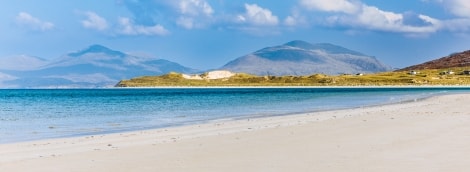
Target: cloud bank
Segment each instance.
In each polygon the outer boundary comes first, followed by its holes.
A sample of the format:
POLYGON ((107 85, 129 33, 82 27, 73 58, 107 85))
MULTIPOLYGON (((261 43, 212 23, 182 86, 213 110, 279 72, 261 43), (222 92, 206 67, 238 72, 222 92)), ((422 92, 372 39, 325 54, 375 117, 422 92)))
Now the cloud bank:
POLYGON ((367 30, 385 32, 403 33, 409 35, 426 35, 438 32, 439 31, 462 32, 466 32, 470 30, 470 3, 466 2, 466 0, 436 0, 458 18, 451 19, 439 19, 423 14, 416 14, 412 12, 400 13, 383 10, 377 7, 368 5, 358 0, 332 0, 328 1, 318 0, 300 0, 300 4, 305 10, 315 12, 326 13, 327 17, 323 20, 324 24, 335 27, 336 26, 340 26, 352 30, 367 30))
POLYGON ((465 32, 470 31, 470 4, 462 0, 421 0, 423 4, 432 1, 440 4, 456 17, 452 19, 438 19, 425 14, 416 13, 412 11, 402 12, 387 11, 375 6, 369 5, 359 0, 299 0, 293 3, 291 14, 280 18, 272 9, 266 8, 254 3, 247 3, 239 4, 240 11, 229 9, 220 2, 217 10, 211 3, 218 2, 203 0, 179 0, 167 1, 145 0, 118 0, 133 16, 119 17, 114 25, 93 12, 85 12, 86 19, 81 21, 84 28, 104 31, 113 26, 116 34, 127 35, 150 35, 159 36, 168 35, 173 30, 180 28, 189 30, 213 28, 234 29, 256 35, 269 35, 281 33, 287 29, 291 30, 299 27, 308 28, 318 26, 337 28, 358 32, 367 31, 396 33, 407 35, 429 35, 440 31, 455 32, 465 32))
POLYGON ((391 32, 413 34, 426 34, 433 33, 440 29, 441 26, 438 20, 422 14, 412 15, 382 10, 377 7, 365 4, 359 1, 345 0, 334 0, 330 1, 314 0, 301 0, 301 4, 308 10, 311 10, 319 12, 326 12, 330 14, 325 20, 326 24, 334 26, 341 26, 352 29, 361 30, 361 29, 386 32, 391 32), (415 21, 413 22, 406 22, 408 21, 415 21))
MULTIPOLYGON (((423 5, 430 3, 441 6, 452 16, 441 20, 432 16, 411 11, 399 12, 383 10, 379 7, 370 5, 360 0, 299 0, 292 2, 290 7, 283 8, 282 10, 291 9, 290 14, 283 13, 284 16, 277 14, 277 8, 270 9, 255 3, 233 3, 229 5, 221 1, 195 0, 174 0, 170 1, 148 0, 116 0, 118 4, 128 10, 129 14, 107 18, 101 16, 95 11, 77 12, 82 18, 79 22, 83 28, 117 36, 121 35, 134 36, 142 35, 149 36, 162 36, 169 35, 173 30, 184 29, 188 30, 199 29, 229 29, 257 35, 269 35, 282 33, 287 30, 291 31, 300 28, 328 27, 356 32, 367 31, 394 33, 406 35, 429 35, 442 31, 446 32, 465 33, 470 31, 470 4, 465 0, 420 0, 423 5)), ((30 30, 42 32, 52 30, 56 27, 54 23, 40 19, 26 12, 19 12, 15 18, 16 24, 30 30)))

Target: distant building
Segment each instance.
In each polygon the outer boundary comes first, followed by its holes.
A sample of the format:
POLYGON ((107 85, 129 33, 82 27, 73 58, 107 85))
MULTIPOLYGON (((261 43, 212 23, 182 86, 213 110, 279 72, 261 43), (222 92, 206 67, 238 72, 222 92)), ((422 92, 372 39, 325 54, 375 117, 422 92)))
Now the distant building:
POLYGON ((224 79, 229 78, 235 75, 236 73, 231 72, 226 70, 214 70, 216 71, 211 71, 201 74, 192 74, 194 75, 182 74, 182 76, 186 79, 198 80, 209 79, 209 80, 216 79, 224 79))
POLYGON ((413 70, 412 69, 409 73, 410 75, 414 75, 418 74, 418 72, 413 70))
POLYGON ((438 73, 441 75, 452 75, 456 73, 451 70, 447 70, 449 71, 445 71, 438 73))

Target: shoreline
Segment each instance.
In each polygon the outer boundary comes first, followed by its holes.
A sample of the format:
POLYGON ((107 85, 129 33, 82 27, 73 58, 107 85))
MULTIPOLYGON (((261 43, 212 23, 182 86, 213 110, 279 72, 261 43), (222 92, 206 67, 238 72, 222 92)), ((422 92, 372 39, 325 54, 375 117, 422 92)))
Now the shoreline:
POLYGON ((441 162, 441 159, 427 157, 416 163, 410 163, 414 160, 426 157, 414 155, 411 153, 421 149, 419 142, 423 140, 424 147, 430 147, 434 149, 426 149, 426 155, 438 153, 433 151, 444 143, 457 145, 465 149, 457 162, 443 162, 437 165, 456 165, 446 171, 463 171, 470 166, 466 161, 470 156, 470 149, 465 144, 470 140, 470 136, 455 134, 461 131, 470 131, 465 122, 470 122, 470 114, 466 113, 466 102, 470 100, 470 94, 466 94, 449 94, 434 96, 421 100, 374 106, 290 115, 264 117, 235 120, 217 120, 202 124, 128 132, 14 143, 0 144, 0 171, 50 171, 55 168, 70 171, 136 171, 155 171, 159 169, 171 171, 267 171, 271 165, 275 169, 282 171, 292 168, 296 171, 311 171, 312 169, 324 171, 342 171, 352 169, 366 171, 382 170, 397 171, 392 169, 400 168, 410 171, 428 171, 435 168, 423 166, 434 161, 441 162), (453 139, 447 140, 426 136, 441 132, 445 136, 453 139), (398 158, 391 150, 402 150, 399 148, 408 148, 398 158), (340 147, 328 147, 337 145, 338 139, 342 140, 340 147), (228 168, 237 163, 242 166, 232 169, 228 168), (359 158, 361 154, 366 155, 372 159, 359 158), (460 131, 449 136, 449 130, 460 131), (316 148, 329 148, 327 153, 316 148), (393 159, 403 163, 395 166, 393 159), (447 142, 456 139, 464 139, 451 143, 447 142), (329 156, 329 154, 339 154, 343 156, 329 156), (296 149, 305 148, 305 152, 296 149), (217 146, 224 145, 224 149, 217 146), (324 162, 319 164, 311 162, 324 162), (333 162, 337 165, 328 164, 333 162))
POLYGON ((470 86, 468 85, 387 85, 365 86, 360 85, 356 86, 166 86, 144 87, 118 87, 102 88, 105 89, 190 89, 211 88, 216 88, 214 89, 221 88, 470 88, 470 86))
MULTIPOLYGON (((441 93, 434 93, 420 96, 416 95, 411 98, 402 99, 394 101, 390 101, 374 103, 365 105, 346 107, 338 107, 314 110, 310 111, 295 112, 291 112, 279 114, 261 115, 237 116, 222 118, 206 120, 205 119, 201 120, 190 121, 183 123, 176 123, 171 125, 154 127, 149 126, 138 129, 131 128, 125 129, 105 131, 100 132, 84 133, 71 134, 69 135, 55 136, 38 139, 28 139, 8 141, 0 142, 0 144, 12 144, 26 142, 32 142, 44 140, 48 140, 63 139, 71 138, 84 137, 96 135, 104 135, 124 133, 140 131, 155 130, 170 128, 177 128, 187 126, 199 125, 210 124, 216 121, 234 121, 252 119, 266 118, 286 116, 293 116, 306 114, 319 113, 331 111, 346 110, 371 107, 399 104, 418 101, 436 96, 439 96, 451 94, 459 94, 454 92, 445 92, 441 93)), ((350 87, 359 89, 364 88, 388 88, 392 89, 396 87, 350 87)), ((293 87, 293 89, 300 89, 305 88, 307 89, 312 87, 293 87)), ((325 89, 336 88, 350 88, 348 87, 328 87, 325 89)), ((436 87, 446 90, 448 87, 436 87)), ((270 88, 271 87, 264 87, 259 89, 270 88)), ((275 88, 284 88, 282 87, 272 87, 275 88)), ((419 87, 417 87, 415 88, 422 89, 419 87)), ((414 89, 415 87, 409 87, 414 89)), ((435 87, 429 87, 432 89, 435 87)), ((180 88, 175 88, 173 89, 180 89, 180 88)), ((187 88, 181 88, 182 90, 187 88)), ((249 89, 251 88, 245 87, 249 89)))
POLYGON ((225 88, 470 88, 470 85, 368 85, 346 86, 342 86, 338 85, 338 86, 333 85, 331 86, 164 86, 142 87, 89 87, 91 88, 83 87, 65 87, 51 88, 47 87, 29 88, 0 88, 0 90, 23 90, 21 89, 30 90, 43 90, 41 89, 48 90, 72 89, 88 89, 92 90, 101 89, 107 90, 105 89, 197 89, 212 88, 210 89, 225 88))

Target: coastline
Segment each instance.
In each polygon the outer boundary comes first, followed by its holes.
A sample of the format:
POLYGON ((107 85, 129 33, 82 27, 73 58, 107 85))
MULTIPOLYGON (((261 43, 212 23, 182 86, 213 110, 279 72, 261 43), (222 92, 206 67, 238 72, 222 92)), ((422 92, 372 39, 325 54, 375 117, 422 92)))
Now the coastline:
POLYGON ((319 86, 268 86, 270 85, 262 86, 155 86, 143 87, 145 86, 139 87, 117 87, 113 86, 107 87, 46 87, 16 88, 0 88, 0 89, 7 90, 14 89, 12 90, 23 89, 62 89, 157 89, 161 88, 165 89, 169 89, 176 88, 174 89, 185 88, 224 88, 470 88, 470 85, 452 85, 454 84, 446 85, 426 85, 423 84, 419 85, 367 85, 343 86, 339 85, 319 86))
POLYGON ((338 85, 338 86, 333 85, 331 86, 163 86, 141 87, 113 87, 93 88, 90 89, 192 89, 209 88, 213 89, 222 88, 470 88, 470 86, 468 85, 371 85, 365 86, 361 85, 353 86, 342 86, 338 85))
POLYGON ((238 120, 219 120, 204 124, 110 134, 35 141, 0 145, 0 171, 53 171, 58 169, 64 171, 243 171, 346 171, 463 171, 469 168, 470 146, 464 145, 470 141, 469 130, 470 115, 466 111, 466 102, 470 101, 470 94, 451 94, 427 98, 423 100, 376 106, 282 116, 276 116, 238 120))

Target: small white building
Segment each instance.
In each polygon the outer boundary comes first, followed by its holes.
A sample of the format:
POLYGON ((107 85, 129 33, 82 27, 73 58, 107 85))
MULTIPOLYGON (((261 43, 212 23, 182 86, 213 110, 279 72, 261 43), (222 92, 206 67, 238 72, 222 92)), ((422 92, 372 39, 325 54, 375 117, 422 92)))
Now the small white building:
POLYGON ((214 70, 216 71, 211 71, 204 74, 203 75, 202 77, 205 79, 220 79, 229 78, 235 75, 236 74, 230 71, 224 70, 214 70))
POLYGON ((197 74, 191 75, 185 74, 181 75, 186 79, 197 80, 209 79, 207 80, 218 79, 222 79, 229 78, 235 75, 236 73, 231 72, 226 70, 214 70, 216 71, 211 71, 201 74, 197 74))
POLYGON ((449 70, 447 71, 440 72, 440 75, 452 75, 456 73, 451 70, 449 70))

